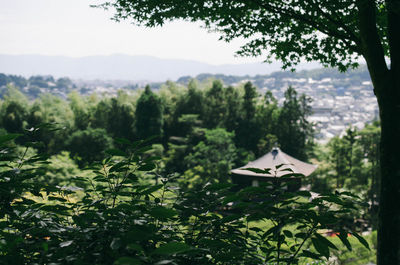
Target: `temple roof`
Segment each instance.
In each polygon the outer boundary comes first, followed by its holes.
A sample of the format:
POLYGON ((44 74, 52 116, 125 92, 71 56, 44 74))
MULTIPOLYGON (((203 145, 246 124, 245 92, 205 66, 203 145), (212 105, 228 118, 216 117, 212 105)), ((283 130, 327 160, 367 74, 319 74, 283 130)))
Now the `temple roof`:
POLYGON ((307 176, 314 172, 317 167, 317 165, 310 164, 299 160, 285 153, 278 148, 273 148, 270 152, 261 157, 256 160, 250 162, 244 166, 236 169, 231 170, 231 173, 241 175, 253 176, 264 177, 271 177, 275 176, 274 171, 277 165, 285 164, 279 168, 279 169, 276 175, 278 177, 289 173, 291 172, 283 170, 289 168, 295 173, 300 173, 307 176), (265 174, 257 173, 247 170, 243 170, 246 168, 271 169, 271 174, 265 174))

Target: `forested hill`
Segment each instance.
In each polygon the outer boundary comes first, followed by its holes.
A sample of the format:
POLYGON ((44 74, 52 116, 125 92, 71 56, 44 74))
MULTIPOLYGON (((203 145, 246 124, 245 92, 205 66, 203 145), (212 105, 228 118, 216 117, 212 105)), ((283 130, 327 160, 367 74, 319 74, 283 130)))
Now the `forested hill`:
MULTIPOLYGON (((195 75, 206 72, 213 73, 234 74, 249 74, 253 75, 261 73, 270 73, 280 69, 280 64, 274 64, 255 63, 243 64, 232 64, 214 65, 197 61, 177 59, 164 59, 151 56, 132 56, 121 54, 117 54, 106 56, 89 56, 77 58, 58 56, 28 55, 0 55, 0 72, 11 74, 18 74, 26 76, 37 75, 45 75, 50 74, 56 77, 67 76, 74 79, 108 79, 131 80, 163 81, 169 79, 173 80, 185 75, 195 75)), ((300 69, 310 69, 318 67, 316 64, 306 65, 300 69)))
MULTIPOLYGON (((183 76, 176 80, 177 83, 187 85, 190 79, 194 78, 201 82, 211 79, 215 79, 222 80, 225 85, 235 85, 241 82, 250 81, 260 89, 280 89, 295 84, 300 85, 311 80, 321 81, 322 80, 329 81, 333 87, 345 89, 354 86, 358 86, 363 83, 370 81, 366 66, 362 65, 358 69, 349 71, 345 73, 341 73, 334 69, 327 69, 304 70, 296 72, 284 71, 279 71, 266 75, 257 75, 253 76, 247 75, 242 76, 204 73, 196 76, 183 76)), ((146 82, 139 82, 115 80, 73 80, 68 77, 56 78, 50 75, 42 75, 32 76, 28 78, 18 75, 9 75, 0 73, 0 97, 8 84, 12 84, 31 99, 37 98, 40 94, 46 92, 66 98, 67 94, 75 90, 82 94, 90 94, 96 92, 100 94, 106 93, 113 94, 119 89, 136 89, 144 86, 146 82)), ((150 84, 152 88, 159 88, 163 82, 155 82, 150 84)))
POLYGON ((233 85, 240 82, 251 80, 257 87, 262 88, 268 80, 275 79, 276 83, 281 83, 285 80, 290 79, 308 79, 319 80, 328 79, 340 81, 344 86, 349 85, 358 85, 363 82, 370 80, 366 65, 362 65, 357 69, 342 73, 335 69, 327 68, 322 68, 311 70, 303 70, 295 72, 289 71, 278 71, 265 75, 258 75, 252 76, 248 75, 238 76, 234 75, 212 74, 207 73, 198 75, 194 77, 190 76, 185 76, 178 79, 177 82, 180 83, 187 84, 192 77, 200 81, 204 81, 211 78, 222 80, 227 85, 233 85))

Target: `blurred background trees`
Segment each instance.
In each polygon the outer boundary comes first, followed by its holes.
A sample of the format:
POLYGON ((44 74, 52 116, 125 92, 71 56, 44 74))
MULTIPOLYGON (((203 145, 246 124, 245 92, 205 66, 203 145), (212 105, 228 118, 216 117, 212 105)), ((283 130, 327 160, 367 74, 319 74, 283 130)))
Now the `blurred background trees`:
MULTIPOLYGON (((71 92, 66 100, 53 95, 43 94, 34 101, 28 99, 17 89, 11 86, 5 91, 0 110, 0 124, 8 133, 20 133, 48 123, 55 128, 46 131, 40 130, 33 137, 44 144, 37 147, 40 152, 46 152, 53 155, 66 150, 82 167, 100 159, 107 148, 111 147, 110 138, 122 138, 130 140, 146 139, 151 136, 160 136, 152 141, 162 145, 165 155, 165 163, 164 172, 183 174, 202 159, 224 160, 225 166, 219 165, 217 172, 213 172, 217 180, 222 180, 232 167, 240 166, 249 161, 268 152, 277 143, 289 154, 304 160, 311 157, 313 147, 312 143, 313 133, 312 125, 305 119, 311 114, 310 101, 306 96, 300 95, 290 86, 286 92, 283 106, 280 106, 269 90, 261 96, 254 85, 249 82, 235 86, 225 86, 222 81, 209 79, 200 83, 193 79, 185 86, 168 81, 158 90, 153 92, 149 85, 142 91, 129 92, 120 90, 115 97, 103 97, 93 94, 84 97, 75 91, 71 92), (215 154, 229 150, 225 157, 213 158, 211 150, 216 150, 215 154), (227 146, 218 145, 224 142, 227 146)), ((34 76, 29 79, 30 84, 36 82, 49 84, 56 83, 71 88, 71 81, 65 77, 55 80, 45 76, 34 76)), ((212 161, 202 163, 207 168, 206 164, 214 165, 212 161)), ((204 174, 210 173, 209 169, 205 169, 204 174)))

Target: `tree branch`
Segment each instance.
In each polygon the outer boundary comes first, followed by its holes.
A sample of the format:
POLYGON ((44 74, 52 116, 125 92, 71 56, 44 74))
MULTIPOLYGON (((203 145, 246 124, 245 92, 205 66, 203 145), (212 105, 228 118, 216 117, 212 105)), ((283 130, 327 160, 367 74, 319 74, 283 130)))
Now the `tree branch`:
POLYGON ((381 93, 380 88, 382 87, 380 84, 380 80, 384 79, 387 73, 388 73, 388 69, 385 60, 384 51, 379 34, 377 28, 376 23, 375 2, 372 0, 357 0, 356 3, 359 13, 359 25, 361 41, 360 46, 362 54, 366 61, 367 65, 374 87, 374 93, 377 95, 381 93))
POLYGON ((388 38, 390 54, 391 65, 391 71, 392 69, 397 76, 400 72, 400 26, 399 28, 400 22, 400 0, 387 0, 386 5, 388 20, 388 38))
POLYGON ((311 3, 313 3, 319 13, 328 20, 335 25, 343 29, 348 35, 352 41, 356 43, 356 45, 359 45, 360 43, 360 38, 357 36, 356 35, 353 30, 352 30, 342 21, 336 17, 335 18, 326 12, 322 10, 322 9, 318 3, 317 3, 313 0, 311 0, 311 3))
POLYGON ((261 7, 268 11, 279 14, 298 21, 313 27, 319 31, 329 36, 334 37, 343 41, 347 46, 353 50, 355 49, 355 46, 350 44, 353 40, 356 44, 358 40, 354 40, 351 35, 349 36, 343 34, 343 33, 328 27, 326 25, 322 25, 318 23, 312 18, 308 17, 293 10, 288 8, 279 7, 259 0, 251 0, 257 3, 261 7))

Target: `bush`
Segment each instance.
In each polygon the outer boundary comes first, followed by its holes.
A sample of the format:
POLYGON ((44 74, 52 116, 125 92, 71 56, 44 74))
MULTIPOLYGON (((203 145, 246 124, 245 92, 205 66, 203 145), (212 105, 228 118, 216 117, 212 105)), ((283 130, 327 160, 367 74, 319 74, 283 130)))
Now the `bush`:
POLYGON ((107 134, 106 130, 98 128, 94 129, 89 127, 88 129, 74 132, 68 140, 68 150, 71 152, 71 156, 75 159, 80 167, 85 166, 94 162, 102 160, 105 156, 104 151, 112 147, 112 140, 107 134))
MULTIPOLYGON (((181 192, 169 178, 159 176, 161 184, 141 184, 138 172, 157 173, 155 159, 147 156, 149 148, 143 141, 134 143, 121 139, 116 141, 126 147, 126 151, 115 149, 106 150, 107 158, 87 170, 95 174, 93 178, 75 177, 77 187, 59 187, 36 181, 48 168, 45 159, 39 155, 15 157, 9 155, 10 142, 19 135, 2 135, 0 139, 1 152, 0 175, 0 263, 37 264, 256 264, 276 263, 297 264, 300 260, 317 259, 328 259, 338 247, 317 232, 328 229, 344 215, 351 215, 357 204, 356 196, 349 193, 323 194, 311 200, 311 193, 303 191, 289 194, 279 183, 264 184, 259 187, 248 187, 236 193, 232 192, 232 183, 207 183, 200 188, 181 192), (270 226, 267 231, 253 224, 267 220, 270 226), (84 189, 84 197, 76 196, 79 189, 84 189)), ((348 249, 352 248, 346 235, 351 234, 367 247, 366 241, 353 231, 343 227, 337 231, 341 241, 348 249)), ((283 177, 290 177, 297 174, 289 172, 283 177)))

